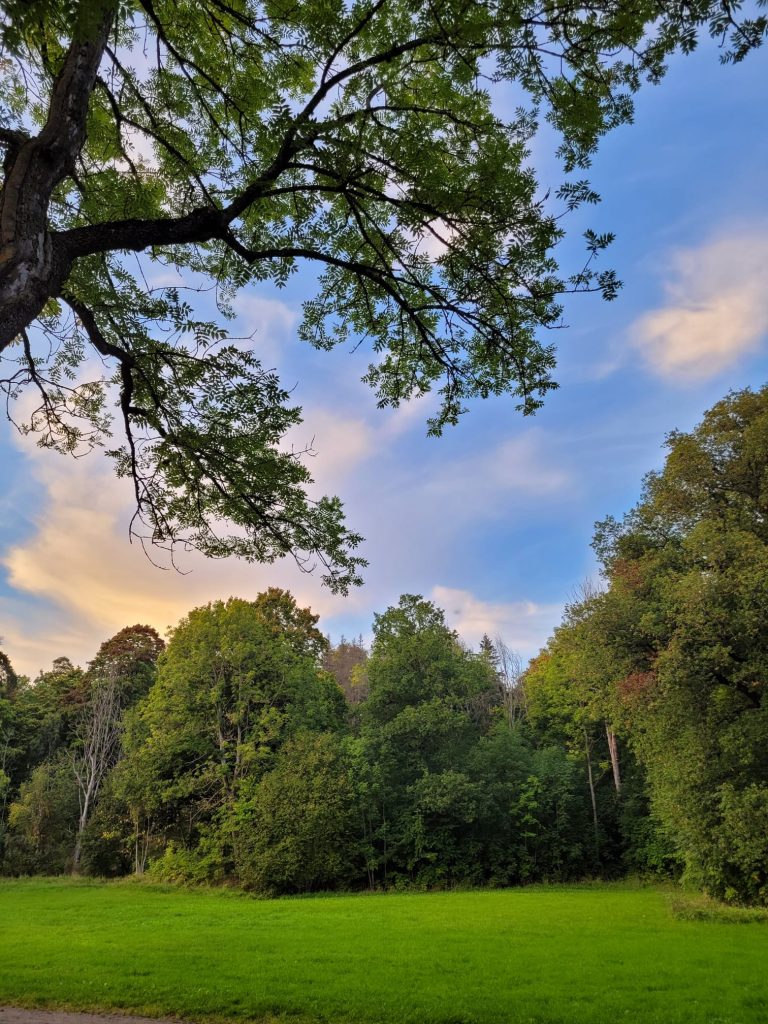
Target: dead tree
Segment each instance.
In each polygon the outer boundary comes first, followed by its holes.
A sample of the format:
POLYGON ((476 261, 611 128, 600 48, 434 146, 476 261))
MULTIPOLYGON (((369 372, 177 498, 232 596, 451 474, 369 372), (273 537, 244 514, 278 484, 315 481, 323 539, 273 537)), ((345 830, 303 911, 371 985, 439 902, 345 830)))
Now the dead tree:
POLYGON ((510 727, 514 727, 522 721, 525 713, 525 697, 522 679, 524 669, 522 660, 519 654, 508 646, 501 637, 497 635, 493 644, 496 656, 496 662, 495 669, 499 680, 505 716, 510 727))
POLYGON ((116 762, 120 747, 120 719, 121 705, 119 688, 115 680, 110 679, 95 684, 88 702, 80 718, 76 732, 79 742, 73 755, 73 769, 78 788, 80 814, 72 864, 72 873, 77 873, 81 857, 83 835, 93 813, 100 789, 106 775, 116 762))

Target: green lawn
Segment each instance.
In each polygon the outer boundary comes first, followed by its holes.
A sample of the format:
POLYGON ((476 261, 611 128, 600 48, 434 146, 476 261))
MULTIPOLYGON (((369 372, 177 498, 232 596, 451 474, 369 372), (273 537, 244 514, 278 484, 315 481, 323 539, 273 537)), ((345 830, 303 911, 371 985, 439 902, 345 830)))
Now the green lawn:
POLYGON ((442 894, 368 895, 263 902, 220 891, 183 891, 139 885, 27 880, 0 883, 0 1004, 122 1010, 187 1017, 220 1016, 271 1019, 272 1014, 308 1021, 399 1024, 519 1024, 587 1024, 705 1022, 712 1024, 744 1024, 768 1020, 768 926, 761 923, 729 923, 677 919, 670 913, 668 897, 660 890, 616 885, 557 887, 442 894))

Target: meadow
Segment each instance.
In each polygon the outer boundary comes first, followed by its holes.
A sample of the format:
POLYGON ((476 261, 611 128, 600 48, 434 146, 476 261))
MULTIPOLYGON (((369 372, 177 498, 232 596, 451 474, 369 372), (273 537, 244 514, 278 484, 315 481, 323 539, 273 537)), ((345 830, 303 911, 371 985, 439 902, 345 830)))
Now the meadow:
POLYGON ((38 879, 0 882, 0 1004, 110 1010, 190 1018, 238 1018, 336 1024, 607 1024, 625 1020, 634 1024, 748 1024, 768 1017, 768 925, 737 913, 720 920, 701 907, 681 916, 672 895, 659 888, 626 885, 539 886, 512 890, 417 894, 351 895, 267 901, 219 890, 186 890, 150 885, 38 879))

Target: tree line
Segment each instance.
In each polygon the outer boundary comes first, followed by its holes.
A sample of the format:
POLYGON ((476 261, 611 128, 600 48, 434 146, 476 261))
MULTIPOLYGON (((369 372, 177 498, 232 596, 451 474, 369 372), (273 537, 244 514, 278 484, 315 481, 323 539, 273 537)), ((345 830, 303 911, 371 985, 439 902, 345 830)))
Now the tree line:
POLYGON ((370 652, 359 641, 332 643, 317 629, 317 617, 286 592, 272 588, 253 601, 232 599, 192 610, 170 634, 167 647, 151 627, 131 626, 104 643, 84 672, 63 657, 31 683, 6 670, 0 714, 4 795, 2 862, 5 873, 82 873, 112 876, 134 873, 178 881, 237 882, 254 891, 277 894, 335 888, 499 884, 620 872, 639 855, 627 845, 631 833, 594 753, 602 843, 594 845, 584 766, 552 731, 528 718, 523 683, 507 647, 486 637, 479 651, 470 650, 446 624, 442 610, 412 594, 375 617, 370 652))
POLYGON ((283 590, 271 588, 253 601, 232 599, 192 610, 163 641, 150 626, 128 627, 103 644, 85 671, 62 657, 33 681, 17 677, 7 657, 0 657, 0 863, 5 874, 78 872, 106 877, 137 873, 171 881, 233 883, 266 895, 345 888, 508 884, 640 873, 687 877, 721 899, 768 902, 768 733, 764 695, 768 645, 768 388, 731 394, 709 411, 695 431, 670 435, 664 469, 647 476, 639 504, 622 519, 599 523, 594 541, 604 574, 600 586, 584 587, 543 651, 525 669, 501 639, 484 637, 478 651, 463 644, 434 603, 410 594, 374 618, 370 650, 361 639, 334 644, 318 629, 318 617, 283 590))

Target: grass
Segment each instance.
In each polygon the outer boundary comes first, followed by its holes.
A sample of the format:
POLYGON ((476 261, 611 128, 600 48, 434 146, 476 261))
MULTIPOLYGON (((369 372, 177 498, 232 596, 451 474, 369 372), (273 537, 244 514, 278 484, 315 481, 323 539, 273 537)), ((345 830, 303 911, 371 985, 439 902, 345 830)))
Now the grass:
POLYGON ((737 923, 676 917, 668 894, 658 889, 618 885, 560 886, 444 894, 361 895, 262 902, 219 890, 186 891, 156 886, 50 880, 0 882, 0 1004, 110 1010, 201 1019, 242 1018, 335 1024, 640 1024, 745 1024, 768 1020, 768 929, 762 923, 737 923))
POLYGON ((682 920, 690 920, 737 924, 752 923, 768 924, 768 907, 747 907, 724 904, 704 895, 687 893, 683 895, 674 894, 670 900, 670 909, 674 916, 682 920))

